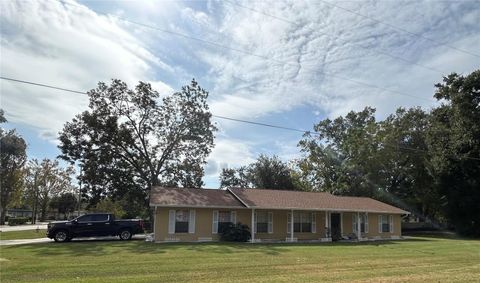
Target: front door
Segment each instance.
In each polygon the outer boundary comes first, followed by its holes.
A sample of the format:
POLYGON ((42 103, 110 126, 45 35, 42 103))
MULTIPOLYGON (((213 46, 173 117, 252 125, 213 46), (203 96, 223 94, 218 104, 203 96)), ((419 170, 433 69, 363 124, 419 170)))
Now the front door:
POLYGON ((340 213, 331 213, 331 236, 333 241, 336 241, 341 239, 341 217, 340 213))

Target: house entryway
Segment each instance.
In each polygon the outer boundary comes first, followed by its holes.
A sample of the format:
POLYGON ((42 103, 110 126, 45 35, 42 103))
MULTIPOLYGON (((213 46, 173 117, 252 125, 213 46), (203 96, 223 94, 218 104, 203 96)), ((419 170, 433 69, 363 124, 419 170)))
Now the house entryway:
POLYGON ((341 214, 339 213, 331 213, 330 216, 331 229, 331 233, 332 241, 337 241, 341 239, 341 214))

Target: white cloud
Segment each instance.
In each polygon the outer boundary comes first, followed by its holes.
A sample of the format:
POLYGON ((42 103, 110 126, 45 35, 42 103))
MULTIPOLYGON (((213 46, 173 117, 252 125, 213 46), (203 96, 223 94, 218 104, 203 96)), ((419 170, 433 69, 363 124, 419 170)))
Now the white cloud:
POLYGON ((217 138, 215 141, 215 147, 207 160, 208 164, 205 168, 206 174, 208 176, 218 176, 223 168, 232 168, 241 166, 249 164, 253 162, 256 158, 251 147, 252 145, 247 142, 243 140, 239 140, 222 138, 217 138))
MULTIPOLYGON (((359 110, 368 105, 378 108, 379 117, 383 117, 400 106, 408 107, 417 105, 430 107, 436 103, 432 97, 435 83, 441 80, 442 74, 454 71, 469 72, 478 67, 480 62, 477 58, 391 28, 387 26, 320 3, 297 1, 293 2, 279 1, 247 1, 242 4, 258 11, 286 19, 280 20, 236 6, 226 4, 220 28, 225 39, 222 43, 232 48, 245 50, 269 58, 265 59, 232 51, 201 51, 203 59, 211 66, 211 76, 216 78, 214 92, 218 94, 211 105, 214 112, 239 118, 258 117, 291 110, 303 105, 311 105, 330 116, 342 115, 351 110, 359 110), (377 86, 406 94, 402 95, 355 83, 350 80, 377 86), (430 101, 408 97, 408 95, 417 96, 430 101), (443 72, 439 73, 427 68, 436 68, 443 72), (417 66, 408 62, 413 62, 426 67, 417 66), (392 57, 402 57, 406 62, 392 57), (277 61, 288 62, 282 65, 277 61)), ((401 2, 390 1, 378 3, 365 2, 343 3, 338 4, 441 42, 448 40, 450 45, 473 51, 480 41, 480 27, 471 25, 471 18, 480 18, 480 7, 461 3, 445 3, 401 2), (468 18, 457 22, 464 13, 468 18)))
MULTIPOLYGON (((139 80, 151 80, 160 93, 172 93, 171 87, 155 78, 155 71, 172 72, 172 68, 150 52, 136 37, 122 27, 116 19, 98 15, 87 7, 74 5, 64 5, 56 1, 1 1, 2 47, 1 74, 4 76, 59 86, 76 90, 85 91, 95 87, 98 81, 108 81, 112 78, 124 79, 132 88, 139 80)), ((86 108, 88 102, 86 97, 81 95, 2 81, 1 87, 2 95, 2 106, 12 122, 36 127, 40 133, 40 137, 53 140, 54 134, 59 131, 65 122, 86 108)))
MULTIPOLYGON (((441 75, 452 71, 467 73, 480 66, 480 59, 435 43, 400 32, 389 27, 315 1, 245 1, 241 4, 262 12, 258 13, 222 1, 192 2, 161 1, 95 2, 85 2, 90 8, 64 5, 56 1, 1 1, 1 75, 57 85, 73 89, 86 90, 95 87, 97 82, 117 78, 124 79, 132 86, 139 80, 148 81, 164 96, 175 91, 166 81, 180 86, 195 76, 210 92, 210 106, 214 114, 242 119, 263 121, 284 115, 290 127, 302 128, 296 124, 309 125, 317 121, 303 121, 299 119, 321 119, 345 114, 351 110, 360 110, 366 106, 377 107, 377 118, 383 118, 398 107, 420 105, 428 108, 436 103, 432 98, 435 83, 441 80, 441 75), (104 11, 138 22, 178 32, 240 50, 245 50, 261 56, 254 56, 124 22, 115 17, 99 15, 92 10, 104 11), (354 80, 431 100, 425 101, 357 84, 348 80, 354 80), (439 70, 441 74, 382 54, 386 53, 439 70), (294 115, 301 109, 308 109, 309 115, 301 118, 294 115), (270 14, 286 20, 275 19, 260 13, 270 14)), ((476 21, 480 16, 480 6, 470 1, 449 2, 387 1, 344 1, 337 4, 447 44, 475 52, 480 41, 480 27, 476 21)), ((37 127, 42 138, 51 140, 66 121, 87 107, 87 99, 79 95, 1 81, 1 101, 10 121, 37 127)), ((206 167, 207 178, 214 179, 222 167, 235 167, 252 162, 259 153, 272 152, 287 160, 296 156, 295 142, 280 133, 276 136, 260 127, 248 128, 248 133, 236 133, 245 129, 237 123, 221 120, 222 131, 206 167)))

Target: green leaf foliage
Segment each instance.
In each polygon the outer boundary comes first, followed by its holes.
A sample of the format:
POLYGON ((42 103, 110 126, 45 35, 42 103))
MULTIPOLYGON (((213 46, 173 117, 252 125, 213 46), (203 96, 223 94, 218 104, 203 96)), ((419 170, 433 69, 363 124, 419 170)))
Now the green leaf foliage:
POLYGON ((100 82, 97 88, 88 92, 90 101, 88 110, 78 115, 71 121, 66 124, 60 134, 61 157, 71 162, 77 162, 82 168, 81 180, 84 198, 88 199, 92 207, 103 198, 109 197, 113 200, 126 200, 138 207, 148 208, 148 194, 151 188, 158 185, 188 187, 201 187, 205 160, 212 148, 215 128, 211 121, 211 115, 207 102, 208 92, 201 88, 195 80, 174 94, 161 98, 159 93, 151 88, 150 84, 141 82, 133 89, 129 89, 124 81, 113 79, 110 85, 100 82))

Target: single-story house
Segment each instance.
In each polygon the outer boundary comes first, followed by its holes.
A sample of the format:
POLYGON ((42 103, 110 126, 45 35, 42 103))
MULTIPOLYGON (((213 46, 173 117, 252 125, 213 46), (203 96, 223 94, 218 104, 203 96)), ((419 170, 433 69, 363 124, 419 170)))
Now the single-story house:
POLYGON ((271 241, 330 241, 345 238, 364 240, 387 239, 397 239, 401 237, 401 217, 409 212, 376 200, 364 197, 356 197, 336 196, 328 193, 257 189, 242 189, 238 188, 225 190, 207 189, 193 189, 156 187, 151 190, 150 201, 150 206, 154 208, 154 218, 153 229, 155 242, 190 241, 218 241, 222 228, 229 223, 240 223, 248 225, 251 231, 252 242, 271 241))

